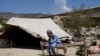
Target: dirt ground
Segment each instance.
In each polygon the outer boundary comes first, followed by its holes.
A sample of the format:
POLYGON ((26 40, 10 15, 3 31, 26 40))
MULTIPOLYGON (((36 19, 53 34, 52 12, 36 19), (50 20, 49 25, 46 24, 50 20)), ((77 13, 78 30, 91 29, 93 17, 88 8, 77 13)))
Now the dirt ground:
MULTIPOLYGON (((16 48, 0 48, 0 56, 42 56, 42 51, 40 50, 34 49, 30 49, 16 48)), ((77 49, 77 47, 69 47, 68 49, 67 56, 76 56, 75 53, 77 49)), ((59 50, 59 54, 62 54, 59 56, 63 56, 63 51, 61 50, 59 50)), ((95 54, 93 55, 88 55, 91 56, 100 56, 100 54, 95 54)), ((45 55, 48 56, 48 55, 45 49, 45 55)))
MULTIPOLYGON (((0 48, 0 56, 42 56, 42 50, 37 49, 33 49, 23 48, 0 48)), ((67 56, 77 56, 75 54, 78 47, 68 47, 67 56)), ((62 55, 60 56, 63 56, 63 51, 61 50, 60 49, 58 53, 62 55)), ((92 55, 88 55, 91 56, 100 56, 100 54, 94 54, 92 55)), ((46 49, 45 51, 45 55, 48 56, 46 49)), ((100 43, 99 40, 98 43, 100 43)))
MULTIPOLYGON (((0 56, 42 56, 42 51, 40 50, 32 49, 28 49, 16 48, 0 48, 0 56)), ((76 50, 74 49, 76 48, 71 48, 73 47, 69 48, 68 49, 68 56, 76 56, 74 54, 76 50)), ((63 51, 61 50, 59 50, 59 54, 63 55, 63 51)), ((45 55, 48 56, 48 55, 45 49, 45 55)))

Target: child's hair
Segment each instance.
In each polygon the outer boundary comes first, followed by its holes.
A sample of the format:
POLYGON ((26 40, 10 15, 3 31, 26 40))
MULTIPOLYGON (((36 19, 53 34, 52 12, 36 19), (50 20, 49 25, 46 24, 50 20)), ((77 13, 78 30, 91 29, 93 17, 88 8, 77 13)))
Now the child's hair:
POLYGON ((92 42, 91 46, 96 46, 97 44, 96 40, 95 42, 92 42))

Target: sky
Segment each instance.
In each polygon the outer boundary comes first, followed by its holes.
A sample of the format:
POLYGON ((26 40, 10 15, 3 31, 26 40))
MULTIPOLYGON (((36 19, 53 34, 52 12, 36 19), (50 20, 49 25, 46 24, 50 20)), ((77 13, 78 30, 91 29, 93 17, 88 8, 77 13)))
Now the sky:
POLYGON ((20 13, 37 13, 52 14, 56 14, 60 13, 69 12, 73 9, 71 8, 74 7, 79 8, 80 6, 80 4, 85 4, 85 7, 88 8, 93 7, 100 6, 100 0, 0 0, 0 12, 5 12, 20 13))

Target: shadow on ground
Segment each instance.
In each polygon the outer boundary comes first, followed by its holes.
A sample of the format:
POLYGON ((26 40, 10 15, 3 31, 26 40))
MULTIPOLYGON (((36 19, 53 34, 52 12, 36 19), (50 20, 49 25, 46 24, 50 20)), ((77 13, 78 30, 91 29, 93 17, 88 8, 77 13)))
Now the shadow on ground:
MULTIPOLYGON (((65 56, 62 54, 57 54, 57 56, 65 56)), ((43 54, 38 54, 39 56, 43 56, 43 54)), ((45 54, 44 56, 50 56, 46 54, 45 54)))

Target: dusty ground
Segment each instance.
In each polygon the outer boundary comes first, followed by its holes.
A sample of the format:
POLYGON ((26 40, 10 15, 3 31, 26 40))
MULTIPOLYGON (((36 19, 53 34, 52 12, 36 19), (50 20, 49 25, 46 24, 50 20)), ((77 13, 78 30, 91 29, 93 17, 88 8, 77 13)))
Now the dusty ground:
MULTIPOLYGON (((40 50, 33 49, 29 49, 15 48, 0 48, 0 56, 42 56, 42 51, 40 50)), ((75 53, 75 52, 77 48, 78 47, 72 47, 68 48, 68 53, 67 51, 68 54, 66 55, 71 56, 76 56, 75 53)), ((59 54, 61 54, 61 56, 63 55, 63 51, 61 50, 59 50, 59 54)), ((95 54, 93 55, 88 55, 91 56, 100 56, 100 54, 95 54)), ((47 52, 46 54, 46 49, 45 51, 45 55, 48 56, 47 52)))
MULTIPOLYGON (((0 48, 0 56, 42 56, 42 51, 37 49, 32 49, 18 48, 0 48)), ((78 47, 68 47, 68 50, 67 55, 70 56, 76 56, 75 53, 78 47)), ((93 55, 88 55, 91 56, 100 56, 100 54, 95 54, 93 55)), ((61 50, 59 50, 59 54, 62 54, 63 56, 63 51, 61 50)), ((46 51, 45 49, 45 55, 48 55, 46 51)), ((99 41, 98 43, 100 43, 99 41)))
MULTIPOLYGON (((0 56, 42 56, 42 51, 41 50, 29 49, 16 48, 0 48, 0 56)), ((74 54, 76 50, 73 48, 69 48, 68 51, 68 56, 74 56, 74 54)), ((63 56, 63 51, 61 50, 59 50, 59 54, 62 54, 63 56)), ((48 55, 46 51, 45 49, 45 55, 48 55)))

